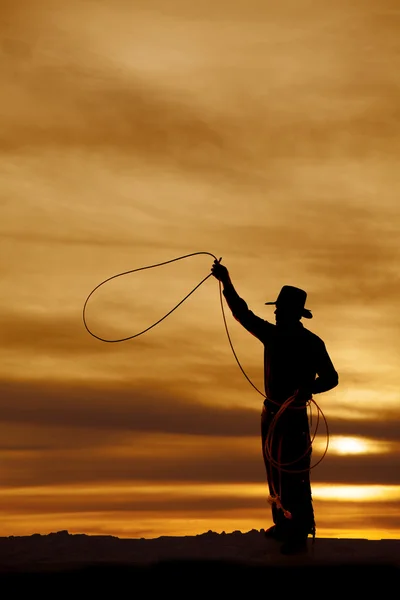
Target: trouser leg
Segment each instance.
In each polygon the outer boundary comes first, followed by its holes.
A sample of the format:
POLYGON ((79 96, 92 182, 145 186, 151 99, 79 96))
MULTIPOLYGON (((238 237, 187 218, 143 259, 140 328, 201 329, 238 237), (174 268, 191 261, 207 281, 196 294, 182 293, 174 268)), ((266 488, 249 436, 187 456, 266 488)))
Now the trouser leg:
POLYGON ((272 516, 274 524, 278 526, 289 536, 293 535, 306 536, 315 531, 314 513, 312 500, 310 476, 311 448, 310 438, 307 421, 301 416, 292 415, 286 422, 282 420, 279 427, 275 427, 273 438, 270 439, 269 434, 273 413, 268 413, 264 407, 261 417, 261 433, 262 449, 270 495, 273 499, 278 495, 282 508, 272 503, 272 516), (266 442, 268 447, 266 452, 266 442))
POLYGON ((282 455, 283 458, 282 463, 295 461, 286 466, 282 472, 281 481, 281 502, 285 509, 289 511, 291 515, 290 524, 290 529, 293 535, 307 535, 313 532, 315 526, 310 477, 311 449, 309 443, 309 437, 307 432, 300 435, 296 435, 289 437, 284 445, 285 450, 282 455))
MULTIPOLYGON (((270 459, 277 460, 278 454, 278 448, 277 439, 273 440, 272 439, 273 447, 268 447, 268 452, 266 447, 271 419, 273 416, 272 412, 268 414, 264 406, 261 417, 261 433, 262 453, 266 474, 270 498, 273 499, 280 493, 280 475, 279 471, 270 459)), ((271 504, 272 519, 274 524, 279 527, 280 531, 284 529, 286 525, 286 518, 284 515, 283 510, 273 502, 271 504)))

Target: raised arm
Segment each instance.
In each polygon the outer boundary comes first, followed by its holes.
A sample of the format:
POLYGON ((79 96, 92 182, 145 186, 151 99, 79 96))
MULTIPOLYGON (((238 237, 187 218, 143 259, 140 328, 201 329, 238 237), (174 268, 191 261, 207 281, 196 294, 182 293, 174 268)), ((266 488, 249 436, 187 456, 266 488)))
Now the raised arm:
POLYGON ((223 286, 223 293, 225 298, 234 318, 247 330, 260 340, 263 338, 265 330, 266 322, 261 318, 256 315, 248 308, 247 304, 238 294, 232 282, 227 268, 215 259, 211 271, 213 276, 221 282, 223 286))

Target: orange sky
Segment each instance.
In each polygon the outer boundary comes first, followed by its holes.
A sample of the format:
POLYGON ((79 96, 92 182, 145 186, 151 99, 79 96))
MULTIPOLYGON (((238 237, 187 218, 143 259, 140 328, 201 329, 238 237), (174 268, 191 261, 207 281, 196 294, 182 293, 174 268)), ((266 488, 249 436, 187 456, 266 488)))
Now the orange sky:
MULTIPOLYGON (((304 325, 323 338, 340 376, 340 386, 316 399, 329 423, 330 445, 326 458, 311 472, 318 536, 383 538, 400 536, 399 274, 400 182, 398 176, 400 97, 400 13, 397 2, 283 0, 279 3, 245 0, 193 3, 175 0, 112 1, 4 0, 0 8, 2 89, 0 118, 1 268, 0 301, 1 338, 0 535, 19 535, 60 530, 137 537, 258 529, 271 525, 259 435, 260 396, 246 381, 231 352, 222 317, 218 283, 211 277, 174 313, 141 337, 118 344, 106 344, 90 336, 81 322, 84 300, 96 285, 115 274, 201 251, 222 256, 237 289, 255 313, 273 321, 273 308, 265 306, 285 283, 305 288, 314 319, 304 325)), ((107 338, 126 337, 142 331, 168 312, 210 272, 213 257, 202 255, 112 280, 92 297, 87 309, 88 324, 97 335, 107 338)), ((226 311, 229 332, 241 364, 256 386, 262 388, 262 345, 237 324, 226 311)), ((314 448, 315 463, 323 451, 326 433, 322 424, 314 448)))

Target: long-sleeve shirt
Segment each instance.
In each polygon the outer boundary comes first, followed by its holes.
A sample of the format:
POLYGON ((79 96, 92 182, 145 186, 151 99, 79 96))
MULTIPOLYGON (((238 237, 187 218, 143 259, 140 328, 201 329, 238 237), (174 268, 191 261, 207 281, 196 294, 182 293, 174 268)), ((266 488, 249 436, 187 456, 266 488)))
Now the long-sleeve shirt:
POLYGON ((289 326, 275 325, 257 316, 248 308, 247 304, 237 293, 233 285, 229 284, 224 286, 223 294, 234 317, 241 325, 264 344, 264 384, 266 397, 275 402, 281 403, 290 397, 297 391, 299 400, 309 400, 312 395, 327 391, 335 387, 338 383, 338 374, 327 351, 325 344, 321 338, 304 327, 300 321, 289 326))

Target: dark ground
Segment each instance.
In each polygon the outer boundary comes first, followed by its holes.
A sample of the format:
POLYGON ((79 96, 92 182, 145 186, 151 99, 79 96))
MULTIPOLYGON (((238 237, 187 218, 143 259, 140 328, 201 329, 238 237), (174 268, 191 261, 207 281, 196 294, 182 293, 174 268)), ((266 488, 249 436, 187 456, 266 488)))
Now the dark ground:
POLYGON ((400 580, 400 540, 316 539, 314 546, 309 539, 309 551, 305 555, 283 558, 275 541, 265 539, 263 532, 255 530, 247 533, 235 532, 228 534, 207 533, 196 536, 147 539, 121 539, 110 536, 71 535, 65 532, 19 537, 0 538, 0 584, 13 594, 38 592, 42 596, 94 594, 114 598, 118 595, 142 596, 170 593, 177 597, 236 595, 248 597, 249 593, 276 594, 292 593, 320 594, 331 597, 333 593, 340 595, 340 600, 360 593, 380 595, 386 592, 397 597, 400 580))

